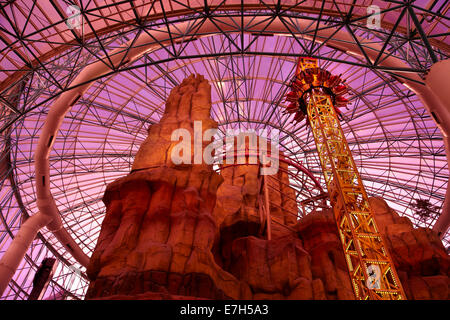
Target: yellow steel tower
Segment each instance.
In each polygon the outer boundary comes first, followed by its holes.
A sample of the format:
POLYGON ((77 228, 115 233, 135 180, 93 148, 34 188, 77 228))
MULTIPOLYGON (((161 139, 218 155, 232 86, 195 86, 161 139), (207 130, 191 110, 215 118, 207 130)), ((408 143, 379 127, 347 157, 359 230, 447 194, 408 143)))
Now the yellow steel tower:
MULTIPOLYGON (((378 229, 370 207, 367 195, 337 116, 337 111, 332 102, 343 104, 347 101, 338 95, 346 91, 346 87, 337 76, 332 76, 328 72, 317 67, 317 60, 309 58, 301 58, 292 87, 289 100, 296 102, 288 107, 288 112, 307 113, 307 117, 312 130, 338 228, 356 299, 406 299, 404 292, 384 241, 378 229)), ((305 115, 296 118, 303 118, 305 115)))

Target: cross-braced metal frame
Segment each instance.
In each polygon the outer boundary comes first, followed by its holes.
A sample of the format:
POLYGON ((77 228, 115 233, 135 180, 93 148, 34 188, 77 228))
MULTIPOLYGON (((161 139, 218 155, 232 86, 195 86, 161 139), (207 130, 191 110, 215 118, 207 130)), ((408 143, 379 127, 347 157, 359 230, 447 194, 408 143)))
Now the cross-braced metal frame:
MULTIPOLYGON (((382 196, 401 214, 407 216, 418 226, 433 226, 443 204, 449 175, 442 134, 418 97, 402 84, 406 79, 422 83, 414 74, 423 79, 433 62, 449 58, 448 5, 445 1, 286 1, 112 1, 102 5, 95 0, 75 2, 50 0, 44 4, 38 1, 0 1, 0 169, 0 256, 5 251, 24 219, 37 212, 34 181, 34 152, 40 130, 53 100, 72 87, 72 80, 87 66, 99 60, 112 70, 98 78, 66 115, 50 154, 51 188, 65 227, 87 255, 94 249, 104 211, 101 199, 106 184, 128 173, 135 154, 146 135, 146 127, 160 119, 170 89, 191 73, 202 73, 211 81, 213 101, 212 117, 220 123, 220 129, 275 129, 280 131, 280 148, 291 158, 303 163, 325 186, 311 131, 279 112, 288 83, 294 72, 298 55, 309 55, 319 59, 320 66, 346 79, 352 94, 350 107, 343 111, 342 127, 369 196, 382 196), (111 63, 112 51, 127 43, 126 52, 139 45, 136 40, 143 34, 152 35, 156 47, 131 64, 125 60, 117 68, 111 63), (416 216, 412 205, 416 199, 428 200, 437 209, 426 218, 416 216), (367 7, 373 4, 380 6, 380 29, 369 28, 367 7), (358 52, 343 51, 334 35, 345 31, 349 42, 357 46, 358 52), (382 64, 390 57, 397 57, 406 64, 400 68, 382 64), (378 45, 383 53, 373 60, 369 55, 371 45, 378 45), (76 5, 80 10, 80 16, 72 17, 67 14, 67 6, 76 5), (278 33, 270 31, 274 20, 280 21, 286 30, 278 33), (79 19, 80 28, 68 28, 67 19, 79 19), (216 26, 215 32, 201 32, 205 23, 216 26), (156 39, 154 33, 163 34, 170 44, 156 39), (182 32, 176 25, 185 25, 182 32)), ((3 298, 27 299, 34 273, 44 256, 56 256, 60 264, 46 296, 83 298, 87 283, 83 269, 47 230, 43 229, 33 243, 3 298)), ((449 246, 448 233, 443 242, 449 246)))

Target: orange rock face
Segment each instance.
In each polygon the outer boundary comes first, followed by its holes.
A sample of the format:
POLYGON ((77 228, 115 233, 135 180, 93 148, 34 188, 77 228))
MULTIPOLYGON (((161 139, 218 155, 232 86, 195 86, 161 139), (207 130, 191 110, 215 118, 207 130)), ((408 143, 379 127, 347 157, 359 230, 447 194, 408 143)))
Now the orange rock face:
MULTIPOLYGON (((267 241, 267 225, 263 208, 264 191, 258 165, 245 164, 222 167, 219 175, 206 163, 175 165, 169 157, 177 142, 171 142, 171 133, 178 128, 185 128, 194 136, 194 121, 202 120, 202 131, 217 127, 217 123, 210 118, 211 101, 209 83, 201 76, 190 76, 171 92, 161 122, 150 127, 148 136, 138 152, 130 174, 108 185, 103 200, 106 206, 106 214, 98 242, 87 271, 91 281, 86 298, 91 299, 355 299, 332 210, 316 211, 299 220, 291 213, 298 211, 294 191, 289 188, 289 179, 285 171, 288 166, 280 162, 280 172, 267 178, 269 189, 272 239, 267 241)), ((440 240, 431 230, 423 228, 415 229, 407 218, 402 218, 379 197, 370 199, 380 230, 384 235, 406 293, 409 299, 447 299, 449 295, 449 258, 440 240)))

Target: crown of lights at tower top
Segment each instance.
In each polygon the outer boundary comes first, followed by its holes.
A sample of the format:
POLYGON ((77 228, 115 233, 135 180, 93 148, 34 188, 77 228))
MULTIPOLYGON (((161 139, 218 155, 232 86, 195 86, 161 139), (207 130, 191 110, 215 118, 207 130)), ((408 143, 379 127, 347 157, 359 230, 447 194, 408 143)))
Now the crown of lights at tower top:
POLYGON ((289 85, 290 91, 286 94, 285 99, 289 103, 283 113, 294 114, 294 121, 299 122, 307 117, 307 105, 308 93, 315 89, 319 90, 330 97, 337 115, 340 116, 341 114, 340 108, 345 107, 349 104, 349 100, 344 96, 350 91, 342 77, 341 76, 333 75, 328 71, 317 67, 317 60, 313 58, 300 57, 295 75, 289 85))

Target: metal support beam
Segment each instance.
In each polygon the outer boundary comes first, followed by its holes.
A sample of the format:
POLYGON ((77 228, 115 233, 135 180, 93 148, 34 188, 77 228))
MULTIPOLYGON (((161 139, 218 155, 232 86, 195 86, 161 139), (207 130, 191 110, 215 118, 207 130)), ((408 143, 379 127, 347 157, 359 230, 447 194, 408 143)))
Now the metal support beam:
POLYGON ((416 16, 412 6, 409 5, 408 8, 409 13, 426 47, 434 64, 438 61, 438 60, 435 53, 428 40, 427 36, 424 31, 421 25, 416 16))

